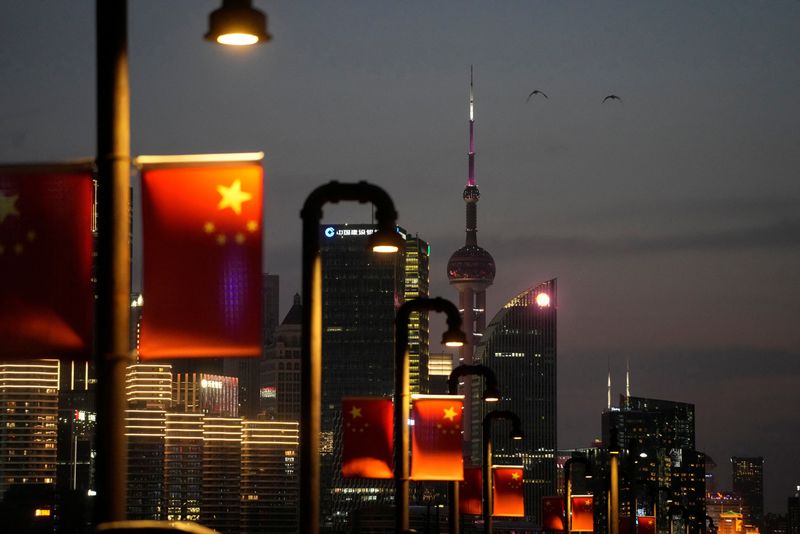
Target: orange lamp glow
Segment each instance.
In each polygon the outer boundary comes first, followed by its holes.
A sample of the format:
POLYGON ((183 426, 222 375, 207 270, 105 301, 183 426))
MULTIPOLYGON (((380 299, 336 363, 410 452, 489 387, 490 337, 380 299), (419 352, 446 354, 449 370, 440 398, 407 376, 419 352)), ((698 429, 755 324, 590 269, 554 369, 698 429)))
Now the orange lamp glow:
POLYGON ((550 304, 550 296, 546 293, 538 293, 535 298, 536 304, 540 307, 548 307, 550 304))

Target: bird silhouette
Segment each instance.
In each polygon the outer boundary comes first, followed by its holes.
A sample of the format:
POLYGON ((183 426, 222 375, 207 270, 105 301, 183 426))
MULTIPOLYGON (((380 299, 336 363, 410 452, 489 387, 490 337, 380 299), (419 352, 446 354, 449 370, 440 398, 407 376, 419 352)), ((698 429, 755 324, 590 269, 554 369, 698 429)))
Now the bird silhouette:
POLYGON ((528 96, 526 100, 527 103, 534 95, 539 94, 545 97, 546 98, 548 98, 548 96, 543 92, 539 90, 533 90, 528 96))
POLYGON ((621 103, 622 101, 622 100, 619 96, 612 94, 605 97, 602 102, 603 103, 610 99, 613 100, 619 100, 621 103))

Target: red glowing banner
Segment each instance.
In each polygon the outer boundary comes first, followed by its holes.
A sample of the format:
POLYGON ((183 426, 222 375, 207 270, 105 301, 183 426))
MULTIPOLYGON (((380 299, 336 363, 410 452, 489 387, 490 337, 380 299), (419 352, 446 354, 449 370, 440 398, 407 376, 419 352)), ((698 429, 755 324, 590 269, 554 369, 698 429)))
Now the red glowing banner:
POLYGON ((594 532, 594 526, 593 497, 584 495, 575 495, 571 497, 571 511, 572 515, 570 532, 594 532))
POLYGON ((543 530, 548 531, 564 531, 564 526, 563 522, 564 518, 564 499, 559 496, 547 496, 542 498, 543 522, 543 530))
POLYGON ((459 483, 459 508, 461 513, 465 514, 478 515, 482 515, 482 469, 479 467, 464 467, 464 480, 459 483))
POLYGON ((637 534, 656 534, 656 518, 653 516, 639 516, 637 520, 638 524, 637 529, 637 534))
POLYGON ((492 468, 493 476, 493 505, 492 516, 522 517, 525 515, 524 510, 523 485, 523 469, 519 467, 496 466, 492 468))
POLYGON ((342 438, 343 442, 342 463, 342 475, 347 478, 355 477, 389 479, 393 477, 393 403, 390 399, 354 397, 342 399, 342 438))
POLYGON ((261 356, 262 191, 263 173, 259 161, 231 161, 214 163, 144 163, 142 169, 143 252, 143 306, 139 354, 142 359, 193 357, 232 357, 261 356))
POLYGON ((463 480, 462 426, 463 396, 438 396, 434 397, 419 397, 412 400, 412 416, 414 423, 412 430, 412 455, 410 476, 412 480, 463 480))
POLYGON ((8 359, 38 357, 67 357, 75 359, 87 359, 91 357, 93 329, 92 250, 93 198, 94 190, 91 164, 71 164, 16 166, 0 166, 0 270, 3 280, 0 290, 0 357, 8 359))

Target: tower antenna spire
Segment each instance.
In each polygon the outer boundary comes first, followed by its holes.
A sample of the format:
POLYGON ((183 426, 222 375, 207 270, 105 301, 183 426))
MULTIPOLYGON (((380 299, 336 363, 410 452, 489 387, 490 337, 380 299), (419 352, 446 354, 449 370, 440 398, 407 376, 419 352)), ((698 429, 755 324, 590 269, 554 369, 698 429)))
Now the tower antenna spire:
POLYGON ((630 372, 629 357, 626 357, 626 401, 625 403, 627 408, 629 406, 630 388, 630 372))
POLYGON ((468 164, 468 175, 467 186, 475 186, 475 154, 474 131, 474 100, 473 77, 473 67, 471 64, 470 69, 469 105, 469 141, 468 164))
POLYGON ((611 408, 612 386, 611 383, 611 373, 610 360, 610 356, 608 356, 607 361, 607 370, 608 368, 607 375, 607 409, 610 410, 611 408))

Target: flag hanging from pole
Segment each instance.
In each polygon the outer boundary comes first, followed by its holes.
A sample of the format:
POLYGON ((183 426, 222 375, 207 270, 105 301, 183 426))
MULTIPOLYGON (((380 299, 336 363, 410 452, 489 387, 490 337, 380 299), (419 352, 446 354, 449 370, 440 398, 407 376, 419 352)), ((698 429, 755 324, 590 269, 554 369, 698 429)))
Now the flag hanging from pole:
POLYGON ((463 395, 415 395, 412 400, 412 452, 410 476, 412 480, 463 480, 464 471, 463 466, 462 435, 463 395))
POLYGON ((93 310, 92 268, 94 192, 92 162, 73 164, 55 164, 0 166, 0 270, 4 279, 0 289, 0 357, 9 359, 20 358, 63 357, 86 360, 92 358, 93 310))
POLYGON ((524 516, 523 477, 523 466, 492 466, 493 482, 493 506, 492 515, 497 516, 520 517, 524 516))
POLYGON ((342 398, 342 477, 355 477, 389 479, 393 477, 393 404, 391 399, 358 397, 342 398))
POLYGON ((544 531, 564 531, 564 526, 563 522, 564 518, 564 499, 560 496, 546 496, 542 498, 543 519, 542 523, 544 531))
POLYGON ((262 194, 263 175, 260 154, 156 157, 138 157, 136 163, 141 167, 143 239, 143 302, 139 354, 143 360, 188 357, 234 357, 261 356, 262 194))
POLYGON ((653 516, 639 516, 637 519, 637 534, 656 534, 656 518, 653 516))
POLYGON ((482 515, 482 468, 478 467, 464 467, 464 480, 459 483, 459 508, 461 513, 465 514, 478 515, 482 515))
POLYGON ((590 495, 571 495, 571 508, 572 514, 570 532, 590 532, 594 531, 593 497, 590 495))

